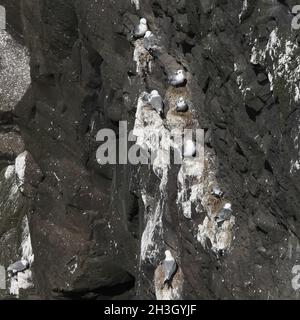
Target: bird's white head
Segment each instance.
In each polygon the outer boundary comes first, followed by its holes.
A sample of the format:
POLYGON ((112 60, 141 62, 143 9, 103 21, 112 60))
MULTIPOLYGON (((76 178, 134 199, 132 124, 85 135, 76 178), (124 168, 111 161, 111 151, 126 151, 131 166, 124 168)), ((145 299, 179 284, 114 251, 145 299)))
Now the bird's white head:
POLYGON ((179 104, 180 103, 186 102, 185 101, 184 97, 180 97, 178 100, 179 104))
POLYGON ((152 32, 151 31, 147 31, 145 34, 145 38, 149 38, 152 34, 152 32))
POLYGON ((165 252, 166 260, 174 260, 174 259, 172 255, 170 250, 166 250, 165 252))
POLYGON ((187 140, 185 143, 185 147, 188 149, 194 149, 195 148, 195 144, 193 140, 187 140))
POLYGON ((157 90, 153 90, 152 92, 151 90, 151 96, 159 96, 159 94, 157 90))
POLYGON ((219 194, 222 193, 221 189, 217 186, 216 185, 213 189, 213 193, 215 194, 219 194))
POLYGON ((141 18, 140 20, 140 24, 146 25, 147 24, 147 20, 145 18, 141 18))
POLYGON ((187 140, 186 142, 185 140, 184 147, 184 157, 194 157, 196 153, 197 149, 196 151, 196 145, 194 141, 192 140, 187 140))
POLYGON ((224 209, 231 210, 232 208, 232 207, 231 203, 227 203, 224 205, 224 209))
POLYGON ((184 71, 180 69, 180 70, 177 71, 177 75, 184 75, 184 71))
POLYGON ((23 260, 22 258, 21 263, 26 266, 28 265, 28 261, 24 259, 23 260))

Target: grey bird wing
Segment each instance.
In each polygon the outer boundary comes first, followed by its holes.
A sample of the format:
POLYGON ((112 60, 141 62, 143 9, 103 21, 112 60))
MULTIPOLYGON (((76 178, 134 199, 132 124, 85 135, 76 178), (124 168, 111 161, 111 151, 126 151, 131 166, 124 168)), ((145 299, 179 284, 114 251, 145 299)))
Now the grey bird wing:
POLYGON ((144 46, 146 50, 154 49, 156 46, 156 39, 153 35, 147 38, 144 38, 144 46))
POLYGON ((175 81, 176 81, 176 76, 174 75, 170 75, 169 78, 169 82, 172 83, 175 81))
POLYGON ((150 103, 154 109, 158 112, 162 112, 163 110, 163 103, 162 98, 157 96, 158 97, 152 97, 150 101, 150 103))
POLYGON ((146 50, 150 50, 152 48, 152 44, 151 37, 149 38, 144 38, 144 47, 146 50))
POLYGON ((177 75, 171 75, 169 78, 169 83, 172 85, 176 85, 180 84, 180 81, 178 81, 177 75))
POLYGON ((175 261, 163 261, 163 265, 164 275, 165 276, 164 279, 165 282, 170 280, 176 271, 177 266, 175 261))
POLYGON ((232 211, 227 209, 222 209, 218 214, 216 218, 217 218, 218 221, 224 221, 229 219, 232 213, 232 211))
POLYGON ((142 99, 144 102, 148 102, 149 104, 151 96, 151 95, 147 93, 144 93, 142 97, 142 99))
POLYGON ((23 264, 23 262, 22 261, 18 261, 14 263, 8 267, 8 271, 12 271, 21 272, 25 270, 28 266, 28 265, 23 264))
POLYGON ((141 34, 140 28, 138 24, 136 27, 135 25, 133 32, 134 36, 140 36, 141 34))

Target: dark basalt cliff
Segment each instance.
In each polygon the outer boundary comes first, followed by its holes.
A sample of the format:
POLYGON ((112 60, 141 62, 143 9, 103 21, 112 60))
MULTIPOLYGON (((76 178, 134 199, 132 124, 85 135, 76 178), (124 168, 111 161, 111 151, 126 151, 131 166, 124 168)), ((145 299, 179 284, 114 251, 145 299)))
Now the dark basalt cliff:
MULTIPOLYGON (((299 89, 300 63, 297 31, 291 29, 292 15, 291 10, 297 1, 237 0, 83 0, 0 0, 7 10, 8 28, 21 52, 27 46, 29 52, 31 81, 20 84, 19 92, 26 88, 20 99, 8 106, 7 99, 0 98, 0 264, 6 267, 26 254, 25 241, 31 242, 34 261, 30 269, 32 285, 20 290, 20 298, 79 299, 153 299, 157 297, 183 299, 298 299, 300 286, 296 279, 300 256, 299 140, 299 89), (95 153, 99 145, 95 138, 98 131, 104 128, 114 129, 119 140, 119 121, 127 121, 129 129, 134 128, 138 99, 142 91, 156 89, 165 97, 171 96, 167 75, 171 67, 182 66, 188 74, 187 90, 194 107, 193 119, 205 132, 205 151, 209 174, 199 182, 204 191, 188 199, 190 217, 186 216, 178 198, 178 166, 168 168, 162 192, 161 181, 150 167, 129 165, 98 165, 95 153), (153 59, 151 72, 139 74, 133 61, 134 45, 128 35, 141 17, 145 17, 151 30, 160 37, 165 49, 160 56, 153 59), (179 266, 174 292, 159 292, 155 285, 156 270, 167 248, 171 250, 179 266), (224 193, 224 199, 232 204, 233 219, 220 229, 208 221, 213 212, 209 197, 211 182, 218 184, 224 193)), ((19 52, 14 63, 18 65, 21 59, 19 52)), ((20 79, 20 75, 12 69, 11 74, 20 79)), ((27 73, 21 68, 20 74, 27 73)))

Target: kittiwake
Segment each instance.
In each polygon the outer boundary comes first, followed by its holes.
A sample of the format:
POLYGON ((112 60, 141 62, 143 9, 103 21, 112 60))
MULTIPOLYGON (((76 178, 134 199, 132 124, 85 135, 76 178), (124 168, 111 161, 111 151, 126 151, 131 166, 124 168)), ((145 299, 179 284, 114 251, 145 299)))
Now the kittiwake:
POLYGON ((9 274, 14 275, 20 272, 22 272, 29 268, 29 262, 27 260, 23 259, 22 259, 10 265, 7 270, 9 274))
POLYGON ((183 70, 180 69, 173 74, 169 76, 169 83, 173 86, 178 86, 184 84, 186 81, 186 76, 183 70))
POLYGON ((194 157, 196 154, 196 146, 194 141, 192 140, 186 140, 184 144, 184 151, 183 156, 186 158, 190 157, 194 157))
POLYGON ((177 100, 176 105, 176 111, 179 112, 184 112, 188 111, 189 108, 188 103, 184 98, 185 97, 181 97, 177 100))
POLYGON ((141 95, 141 97, 143 101, 143 102, 148 103, 150 103, 150 100, 151 94, 147 93, 148 92, 143 92, 141 95))
POLYGON ((149 98, 149 102, 154 109, 160 114, 162 114, 164 106, 162 97, 160 95, 157 90, 153 90, 150 95, 149 98))
POLYGON ((149 31, 146 31, 144 38, 144 48, 149 51, 152 51, 156 49, 157 47, 157 40, 153 33, 152 32, 148 30, 149 31))
POLYGON ((135 38, 139 38, 144 37, 147 31, 148 31, 147 20, 145 18, 141 18, 140 21, 139 25, 138 25, 134 28, 133 35, 135 38))
POLYGON ((218 198, 221 198, 223 195, 223 193, 221 189, 217 186, 215 186, 214 188, 213 186, 212 195, 213 195, 218 198))
POLYGON ((170 251, 166 249, 165 254, 165 259, 162 263, 164 274, 164 286, 167 282, 170 286, 170 284, 172 281, 173 277, 175 274, 177 270, 177 264, 170 251))
POLYGON ((226 203, 217 214, 215 217, 215 221, 220 222, 222 222, 226 220, 229 220, 232 214, 232 207, 231 203, 226 203))

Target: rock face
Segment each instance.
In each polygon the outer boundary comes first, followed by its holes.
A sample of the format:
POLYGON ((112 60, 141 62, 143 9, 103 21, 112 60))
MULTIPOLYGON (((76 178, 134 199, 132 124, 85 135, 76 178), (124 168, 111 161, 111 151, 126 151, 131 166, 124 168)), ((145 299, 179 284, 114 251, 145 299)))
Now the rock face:
MULTIPOLYGON (((14 279, 8 281, 10 292, 23 298, 60 299, 152 299, 156 298, 197 299, 299 299, 298 266, 300 257, 299 142, 299 86, 300 64, 297 30, 290 29, 293 17, 290 12, 296 1, 220 0, 142 0, 138 1, 52 0, 0 0, 0 5, 6 6, 9 29, 0 33, 0 58, 0 101, 0 264, 6 267, 25 256, 32 259, 26 285, 20 280, 16 291, 14 279), (171 141, 149 146, 159 152, 153 165, 98 165, 96 154, 99 144, 96 140, 97 131, 107 128, 119 134, 119 121, 127 121, 129 129, 144 129, 148 126, 164 130, 191 128, 205 130, 205 147, 201 154, 204 166, 197 167, 197 162, 186 161, 181 165, 168 166, 164 161, 165 148, 171 141), (167 249, 171 250, 179 267, 173 285, 175 294, 167 295, 163 289, 155 290, 155 275, 167 249), (142 16, 146 18, 150 29, 159 39, 160 48, 152 57, 139 48, 141 43, 130 40, 130 32, 142 16), (156 89, 166 100, 163 120, 155 111, 142 107, 141 94, 156 89), (188 78, 186 87, 174 88, 168 84, 168 75, 183 68, 188 78), (192 107, 185 116, 176 114, 175 103, 180 96, 192 102, 192 107), (233 212, 220 221, 221 211, 229 202, 233 212), (214 188, 221 188, 221 195, 214 194, 214 188), (155 291, 164 292, 155 297, 155 291), (17 67, 8 70, 10 64, 17 67), (29 74, 29 54, 31 80, 29 74)), ((138 135, 137 144, 149 144, 152 139, 138 135)))

